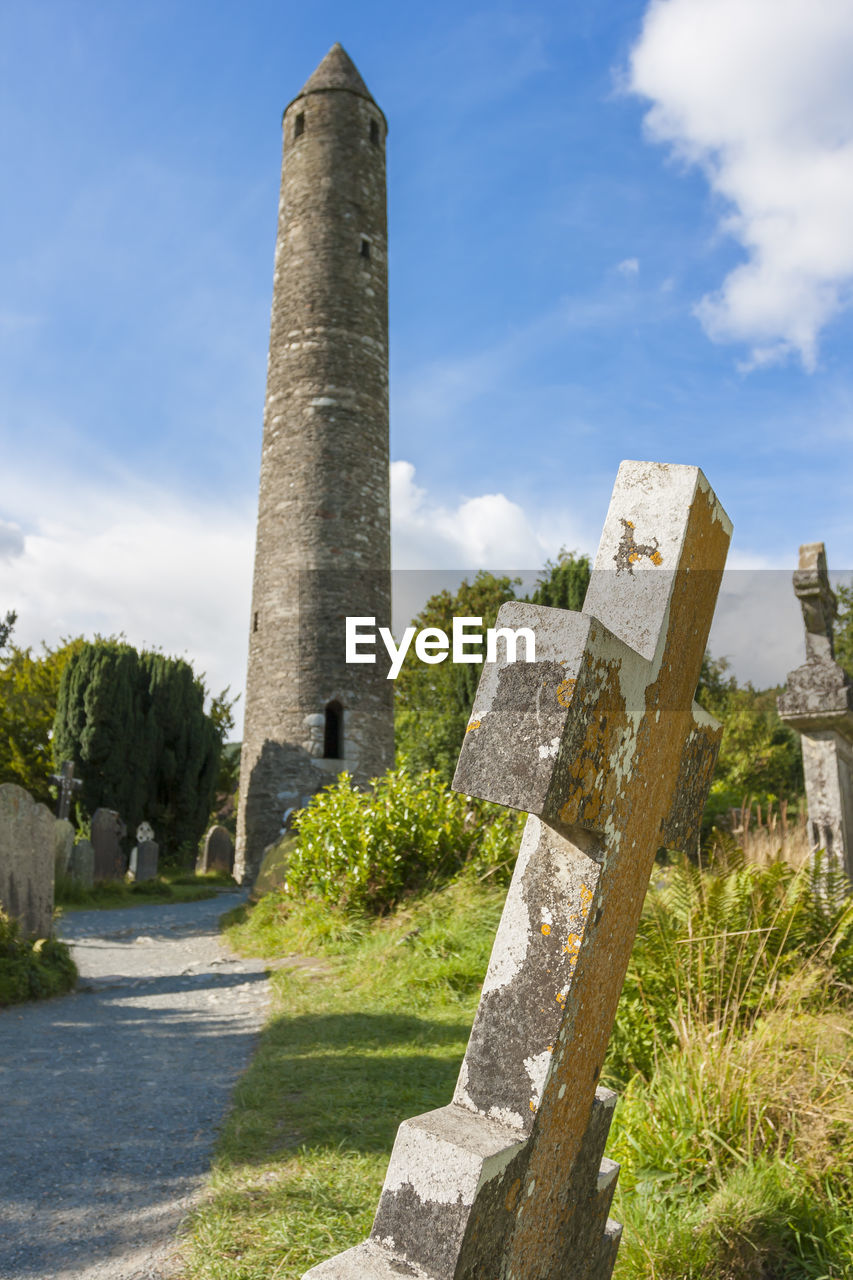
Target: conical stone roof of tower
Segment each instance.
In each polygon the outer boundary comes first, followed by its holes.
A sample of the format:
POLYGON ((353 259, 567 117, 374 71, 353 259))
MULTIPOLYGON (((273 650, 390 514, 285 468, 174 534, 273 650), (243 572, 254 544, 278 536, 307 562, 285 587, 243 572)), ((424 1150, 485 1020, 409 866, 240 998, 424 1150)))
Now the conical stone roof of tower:
POLYGON ((335 43, 310 77, 297 96, 302 97, 313 92, 320 92, 330 90, 348 90, 373 102, 374 100, 355 65, 340 43, 335 43))

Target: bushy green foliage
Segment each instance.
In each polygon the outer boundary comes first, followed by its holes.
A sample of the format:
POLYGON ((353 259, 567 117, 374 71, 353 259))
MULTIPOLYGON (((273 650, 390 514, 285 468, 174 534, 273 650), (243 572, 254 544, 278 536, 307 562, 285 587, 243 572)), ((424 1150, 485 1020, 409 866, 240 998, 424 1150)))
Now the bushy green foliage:
POLYGON ((682 857, 663 873, 658 884, 649 890, 622 993, 606 1066, 611 1079, 623 1085, 636 1073, 651 1078, 657 1054, 676 1043, 679 1017, 687 1010, 707 1024, 746 1027, 771 1006, 778 989, 810 959, 826 963, 827 983, 853 983, 853 899, 817 892, 822 872, 805 866, 797 872, 781 860, 762 867, 747 862, 731 840, 720 864, 704 870, 682 857))
POLYGON ((132 646, 112 639, 83 644, 67 664, 60 684, 53 743, 55 760, 72 759, 82 783, 77 812, 85 820, 100 806, 118 810, 131 831, 144 819, 153 824, 166 858, 198 843, 211 809, 218 770, 221 741, 215 722, 204 712, 205 688, 187 662, 157 653, 137 652, 132 646))
POLYGON ((560 552, 556 562, 548 561, 534 591, 529 598, 532 603, 575 611, 582 610, 591 573, 591 565, 588 557, 574 552, 567 552, 564 547, 560 552))
POLYGON ((73 988, 77 979, 77 970, 67 945, 54 938, 34 940, 21 938, 18 922, 12 919, 0 909, 0 1006, 61 994, 73 988))
POLYGON ((838 610, 834 626, 834 642, 835 658, 851 678, 853 678, 853 584, 847 585, 841 584, 835 588, 838 610))
POLYGON ((452 792, 435 771, 417 774, 404 767, 378 778, 372 791, 359 791, 346 773, 317 795, 295 820, 299 840, 288 857, 287 880, 289 891, 296 895, 310 894, 327 903, 341 903, 354 910, 384 913, 407 895, 445 882, 465 868, 485 875, 511 868, 520 837, 519 820, 514 814, 452 792))
POLYGON ((61 676, 66 665, 83 644, 82 639, 75 639, 53 650, 44 645, 42 656, 35 656, 30 648, 20 648, 8 642, 0 659, 0 783, 14 783, 25 788, 37 801, 53 807, 49 778, 54 769, 51 738, 61 676))
POLYGON ((726 659, 715 660, 706 652, 697 692, 697 701, 723 724, 723 735, 709 801, 705 811, 703 827, 705 831, 732 808, 739 808, 747 797, 763 805, 797 797, 804 788, 800 736, 781 722, 776 703, 780 688, 756 691, 750 683, 739 687, 726 659))
MULTIPOLYGON (((452 779, 481 672, 480 664, 455 664, 448 660, 431 666, 408 658, 395 683, 395 730, 398 760, 416 770, 434 769, 448 784, 452 779)), ((496 576, 481 569, 470 583, 465 579, 455 593, 445 590, 432 596, 412 624, 417 630, 433 626, 451 634, 453 617, 481 617, 484 630, 493 626, 502 603, 515 599, 520 579, 496 576)), ((536 604, 569 609, 581 609, 590 575, 589 558, 561 550, 556 562, 548 561, 529 600, 536 604)))
MULTIPOLYGON (((428 665, 410 658, 404 664, 395 683, 395 733, 398 761, 404 762, 415 771, 433 770, 449 784, 452 779, 482 669, 479 664, 454 664, 448 659, 439 664, 428 665)), ((501 604, 514 598, 519 580, 479 571, 471 584, 464 580, 455 594, 445 590, 432 596, 411 624, 418 630, 435 626, 451 634, 453 617, 482 617, 483 629, 492 627, 501 604)))
POLYGON ((0 650, 4 649, 7 645, 9 641, 17 619, 17 614, 13 611, 7 611, 4 618, 0 620, 0 650))

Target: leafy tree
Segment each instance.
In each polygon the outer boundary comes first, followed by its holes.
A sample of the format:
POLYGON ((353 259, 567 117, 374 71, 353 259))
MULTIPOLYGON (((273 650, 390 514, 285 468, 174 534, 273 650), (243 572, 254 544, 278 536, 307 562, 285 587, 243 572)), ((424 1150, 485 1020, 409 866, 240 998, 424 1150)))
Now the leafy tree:
MULTIPOLYGON (((79 796, 79 812, 88 817, 100 806, 118 810, 131 831, 144 819, 152 823, 166 855, 177 855, 182 846, 198 842, 212 805, 222 740, 218 726, 204 710, 205 686, 185 661, 150 652, 140 652, 116 639, 84 644, 68 664, 61 681, 54 731, 55 759, 72 759, 83 784, 79 796)), ((227 723, 227 701, 224 690, 218 710, 220 724, 227 723)))
POLYGON ((839 585, 835 590, 838 606, 838 614, 834 624, 834 645, 836 660, 853 679, 853 585, 839 585))
MULTIPOLYGON (((446 784, 451 781, 469 717, 481 669, 481 664, 454 664, 449 657, 439 664, 429 665, 410 659, 404 663, 396 682, 395 693, 396 702, 395 731, 398 757, 415 771, 433 769, 446 784)), ((451 634, 453 617, 482 617, 484 629, 493 626, 501 603, 515 598, 515 588, 520 580, 496 576, 481 569, 471 583, 464 580, 455 594, 446 589, 430 597, 412 624, 418 631, 431 626, 451 634)))
POLYGON ((12 611, 7 611, 5 618, 0 623, 0 650, 6 648, 17 619, 16 613, 12 611))
MULTIPOLYGON (((428 665, 409 659, 403 665, 395 687, 396 704, 395 727, 398 757, 413 769, 434 769, 443 781, 451 782, 482 669, 480 664, 454 664, 449 657, 439 664, 428 665)), ((430 598, 412 624, 418 629, 437 627, 450 634, 454 617, 481 617, 484 630, 494 625, 500 604, 515 598, 519 580, 480 570, 472 582, 463 581, 455 594, 445 589, 430 598)), ((555 563, 548 560, 529 600, 533 603, 554 607, 580 610, 590 577, 589 558, 562 549, 555 563)))
MULTIPOLYGON (((49 778, 54 766, 51 738, 61 676, 66 665, 83 644, 82 638, 65 642, 55 650, 44 646, 42 656, 34 656, 31 649, 9 644, 7 631, 6 652, 0 656, 0 783, 15 783, 25 788, 38 801, 53 807, 49 778)), ((7 614, 5 625, 10 631, 15 619, 14 614, 7 614)))
POLYGON ((555 563, 550 560, 546 562, 542 577, 538 580, 536 588, 529 598, 532 603, 575 611, 582 609, 591 573, 591 568, 588 556, 566 551, 562 548, 555 563))
POLYGON ((730 808, 740 806, 746 795, 763 804, 796 797, 803 791, 802 759, 799 735, 782 723, 778 713, 776 702, 780 687, 756 691, 750 682, 740 687, 726 659, 714 659, 706 652, 697 689, 697 701, 723 724, 723 736, 705 819, 706 826, 730 808))

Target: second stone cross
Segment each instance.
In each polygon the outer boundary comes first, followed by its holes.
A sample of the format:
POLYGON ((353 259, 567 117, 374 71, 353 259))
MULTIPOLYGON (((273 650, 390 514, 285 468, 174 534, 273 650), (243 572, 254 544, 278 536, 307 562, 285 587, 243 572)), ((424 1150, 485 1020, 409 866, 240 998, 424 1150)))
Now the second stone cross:
POLYGON ((398 1280, 402 1276, 449 1280, 603 1280, 611 1275, 621 1228, 607 1216, 619 1167, 602 1157, 615 1095, 598 1082, 656 850, 694 845, 721 730, 693 701, 731 533, 731 524, 699 468, 627 461, 620 468, 582 613, 513 602, 502 606, 497 626, 534 629, 536 662, 485 665, 453 785, 462 792, 526 811, 530 814, 452 1103, 400 1125, 371 1235, 366 1242, 310 1270, 311 1280, 398 1280))

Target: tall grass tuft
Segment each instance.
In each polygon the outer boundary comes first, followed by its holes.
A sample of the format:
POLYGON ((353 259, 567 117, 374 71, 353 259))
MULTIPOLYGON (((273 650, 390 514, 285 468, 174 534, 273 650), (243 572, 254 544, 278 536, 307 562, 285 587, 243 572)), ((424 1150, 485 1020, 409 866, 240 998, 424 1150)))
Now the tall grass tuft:
POLYGON ((617 1212, 627 1225, 616 1275, 626 1280, 654 1277, 670 1280, 766 1280, 770 1277, 812 1277, 833 1280, 853 1276, 853 1195, 848 1174, 853 1164, 853 1023, 850 1012, 853 965, 853 903, 814 893, 815 872, 807 864, 796 870, 779 861, 756 866, 731 842, 718 849, 717 864, 703 870, 684 860, 672 867, 665 882, 650 891, 614 1035, 610 1072, 625 1088, 615 1116, 608 1153, 622 1164, 617 1212), (645 1011, 648 1032, 637 1039, 638 1009, 645 1011))

